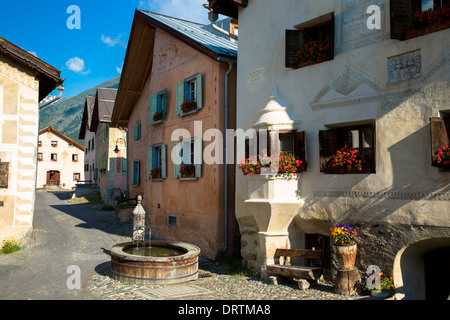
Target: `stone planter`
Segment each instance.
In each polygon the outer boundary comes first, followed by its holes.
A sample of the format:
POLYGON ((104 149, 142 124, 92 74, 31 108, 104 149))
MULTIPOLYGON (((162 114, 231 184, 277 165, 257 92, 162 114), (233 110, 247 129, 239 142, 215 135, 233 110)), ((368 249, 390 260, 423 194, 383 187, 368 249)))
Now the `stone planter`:
POLYGON ((385 298, 389 297, 389 293, 387 292, 380 291, 374 290, 370 292, 373 297, 381 298, 385 298))
POLYGON ((357 249, 357 244, 350 246, 339 246, 333 245, 333 250, 337 259, 338 269, 345 270, 352 270, 354 267, 356 259, 357 249))

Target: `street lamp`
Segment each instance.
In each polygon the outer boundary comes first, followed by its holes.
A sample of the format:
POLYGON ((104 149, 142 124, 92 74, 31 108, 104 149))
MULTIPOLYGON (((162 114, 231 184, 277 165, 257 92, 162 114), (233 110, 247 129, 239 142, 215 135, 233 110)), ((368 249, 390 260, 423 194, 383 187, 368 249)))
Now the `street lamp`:
POLYGON ((116 145, 114 151, 117 155, 120 151, 118 147, 118 141, 123 140, 125 143, 125 147, 126 145, 126 140, 124 138, 120 138, 116 140, 116 145))

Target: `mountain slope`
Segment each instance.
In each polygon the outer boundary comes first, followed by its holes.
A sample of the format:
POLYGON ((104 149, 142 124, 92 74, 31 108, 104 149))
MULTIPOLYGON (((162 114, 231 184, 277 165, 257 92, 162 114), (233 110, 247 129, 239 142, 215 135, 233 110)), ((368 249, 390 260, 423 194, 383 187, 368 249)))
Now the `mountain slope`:
POLYGON ((54 128, 80 144, 84 145, 84 141, 80 141, 78 138, 80 128, 83 114, 85 101, 87 96, 95 96, 97 88, 118 88, 120 77, 116 77, 93 88, 85 91, 76 96, 63 98, 56 102, 44 108, 40 112, 40 123, 39 128, 40 130, 48 126, 50 126, 54 128))

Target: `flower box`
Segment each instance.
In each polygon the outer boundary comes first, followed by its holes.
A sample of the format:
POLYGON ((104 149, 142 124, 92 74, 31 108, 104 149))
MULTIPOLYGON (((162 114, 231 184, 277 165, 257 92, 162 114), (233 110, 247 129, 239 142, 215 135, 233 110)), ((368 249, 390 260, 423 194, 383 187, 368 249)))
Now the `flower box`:
POLYGON ((186 164, 188 165, 182 165, 179 171, 183 179, 184 178, 194 178, 196 173, 195 170, 195 165, 191 164, 186 164))
POLYGON ((164 113, 162 112, 156 111, 153 115, 153 121, 155 122, 159 122, 163 120, 164 118, 164 113))
POLYGON ((433 8, 434 9, 429 9, 422 12, 412 12, 411 22, 408 26, 408 29, 405 30, 405 40, 435 32, 446 29, 450 27, 450 9, 446 6, 438 7, 436 3, 433 8))
POLYGON ((152 168, 150 175, 150 179, 161 179, 162 177, 162 169, 161 167, 157 167, 153 169, 152 168))
POLYGON ((195 100, 185 100, 181 105, 181 111, 185 114, 191 112, 195 110, 197 110, 198 106, 197 105, 197 101, 195 100))
POLYGON ((421 36, 435 32, 450 28, 450 19, 445 20, 432 23, 422 29, 418 30, 412 29, 406 29, 405 32, 405 40, 421 36))
POLYGON ((331 48, 328 41, 310 41, 304 45, 304 49, 297 51, 296 58, 298 62, 298 68, 301 68, 312 65, 327 61, 329 61, 331 56, 330 52, 331 48))

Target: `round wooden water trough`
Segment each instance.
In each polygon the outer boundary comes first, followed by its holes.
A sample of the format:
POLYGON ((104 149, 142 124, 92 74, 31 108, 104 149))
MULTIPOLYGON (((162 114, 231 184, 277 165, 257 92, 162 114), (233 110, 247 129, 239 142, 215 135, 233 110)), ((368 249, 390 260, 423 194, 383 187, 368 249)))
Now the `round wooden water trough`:
POLYGON ((166 248, 175 251, 174 255, 166 256, 151 256, 132 254, 127 252, 132 252, 136 248, 136 244, 132 242, 122 243, 114 246, 111 250, 111 277, 117 280, 130 283, 147 285, 160 284, 172 284, 190 281, 198 279, 198 257, 200 253, 200 249, 193 245, 180 242, 169 243, 152 241, 152 243, 144 242, 139 245, 142 247, 160 248, 162 249, 166 248))

